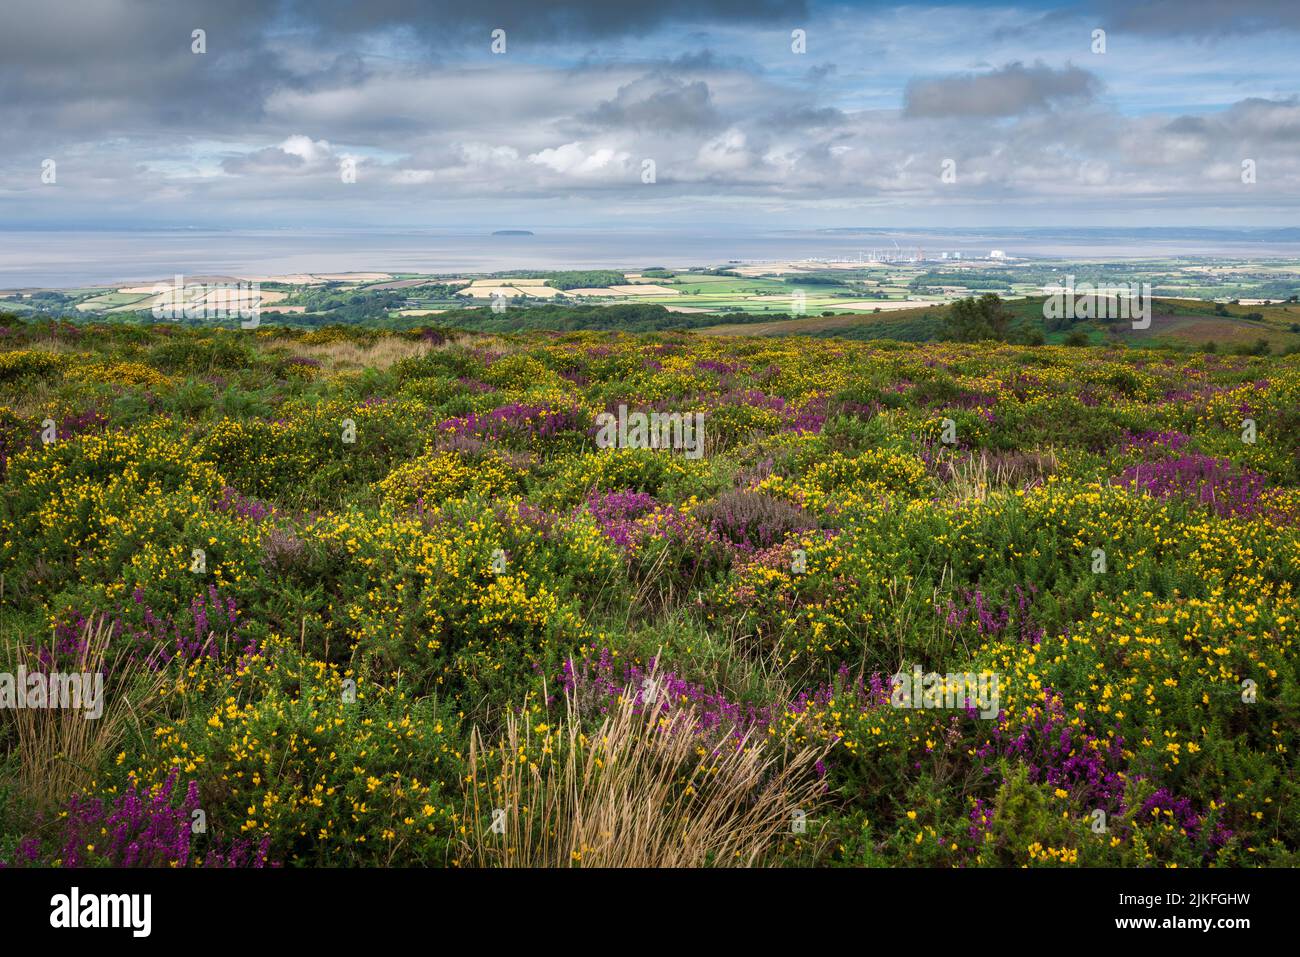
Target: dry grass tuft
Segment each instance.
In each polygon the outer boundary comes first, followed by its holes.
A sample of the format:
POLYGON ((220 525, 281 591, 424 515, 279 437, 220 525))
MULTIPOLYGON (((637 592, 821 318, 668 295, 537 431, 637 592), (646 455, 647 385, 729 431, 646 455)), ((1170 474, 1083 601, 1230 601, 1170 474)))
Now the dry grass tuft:
POLYGON ((391 335, 382 335, 369 343, 344 340, 320 343, 298 341, 285 344, 287 355, 317 360, 327 372, 352 372, 372 368, 384 370, 404 359, 419 357, 435 351, 457 346, 466 346, 504 352, 516 352, 522 347, 515 343, 509 343, 491 336, 459 335, 451 331, 445 341, 439 344, 421 340, 413 340, 391 335))
POLYGON ((643 709, 626 693, 592 736, 584 735, 573 698, 566 696, 565 714, 556 727, 539 734, 513 714, 495 746, 487 745, 476 728, 471 737, 465 815, 467 864, 488 867, 684 867, 761 865, 784 834, 789 834, 796 809, 810 815, 823 790, 813 768, 826 749, 785 747, 759 735, 702 737, 695 732, 695 715, 688 709, 643 709), (504 833, 492 832, 493 810, 504 809, 504 833))
MULTIPOLYGON (((88 788, 105 756, 117 749, 129 730, 143 736, 139 717, 158 697, 168 678, 164 670, 152 668, 141 656, 121 656, 106 670, 112 627, 105 619, 88 622, 83 634, 83 645, 75 660, 66 666, 67 673, 109 673, 102 690, 102 713, 96 718, 88 718, 84 708, 37 708, 7 709, 5 719, 18 761, 15 786, 30 802, 34 810, 47 810, 88 788)), ((38 662, 31 660, 26 646, 16 641, 4 650, 10 673, 15 674, 20 663, 29 674, 41 669, 38 662)))
POLYGON ((1056 471, 1058 464, 1055 454, 1049 450, 1045 453, 1033 452, 991 453, 984 451, 943 462, 939 468, 940 478, 949 482, 953 495, 960 501, 985 501, 992 488, 1021 488, 1027 490, 1043 482, 1056 471))
POLYGON ((291 345, 288 350, 291 355, 314 359, 331 371, 359 370, 371 367, 385 370, 403 359, 423 356, 435 348, 431 343, 386 336, 369 345, 348 341, 341 341, 315 344, 298 342, 291 345))

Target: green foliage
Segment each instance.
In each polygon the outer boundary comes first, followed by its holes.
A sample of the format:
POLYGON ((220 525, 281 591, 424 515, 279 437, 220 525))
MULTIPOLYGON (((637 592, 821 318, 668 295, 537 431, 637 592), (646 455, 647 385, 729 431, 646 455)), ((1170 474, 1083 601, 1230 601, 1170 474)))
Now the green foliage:
POLYGON ((626 283, 626 276, 621 272, 606 270, 596 270, 578 271, 574 270, 546 273, 546 285, 562 290, 581 288, 601 288, 626 283))
POLYGON ((958 300, 951 304, 945 316, 945 324, 949 338, 962 342, 975 342, 985 340, 1005 341, 1010 324, 1010 318, 999 297, 992 292, 981 296, 958 300))

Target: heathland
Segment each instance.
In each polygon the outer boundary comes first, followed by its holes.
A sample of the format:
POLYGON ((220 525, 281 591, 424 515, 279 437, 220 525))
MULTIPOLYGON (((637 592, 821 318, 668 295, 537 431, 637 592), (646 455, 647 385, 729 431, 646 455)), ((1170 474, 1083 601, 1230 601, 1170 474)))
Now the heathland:
POLYGON ((1296 865, 1300 812, 1294 768, 1300 683, 1300 359, 1081 346, 881 342, 654 333, 228 328, 8 320, 0 333, 0 672, 103 674, 103 716, 29 705, 4 710, 0 858, 12 865, 761 864, 765 865, 1296 865), (598 447, 596 417, 619 408, 703 416, 703 455, 662 448, 598 447), (899 675, 937 676, 902 699, 899 675))

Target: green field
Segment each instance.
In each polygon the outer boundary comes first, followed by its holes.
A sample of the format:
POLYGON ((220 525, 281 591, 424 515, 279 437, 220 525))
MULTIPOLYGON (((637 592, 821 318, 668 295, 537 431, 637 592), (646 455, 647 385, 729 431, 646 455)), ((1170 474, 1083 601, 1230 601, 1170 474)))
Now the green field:
MULTIPOLYGON (((939 336, 946 304, 991 290, 1004 299, 1019 325, 1040 324, 1047 343, 1079 342, 1237 350, 1248 347, 1284 351, 1295 345, 1300 304, 1284 301, 1300 293, 1300 263, 1289 260, 1148 259, 1118 262, 1054 260, 954 260, 827 265, 810 262, 739 266, 754 276, 697 268, 622 282, 628 274, 613 270, 511 271, 456 276, 395 272, 382 279, 333 277, 320 282, 267 281, 261 287, 287 294, 277 306, 305 308, 303 314, 282 314, 267 321, 312 326, 366 322, 406 328, 416 310, 440 310, 438 325, 469 322, 471 328, 544 329, 544 315, 522 317, 516 310, 543 310, 563 328, 616 328, 615 324, 564 317, 590 307, 638 306, 626 315, 634 328, 672 328, 674 320, 652 318, 642 307, 661 307, 680 317, 679 327, 712 327, 715 334, 836 336, 924 341, 939 336), (1162 297, 1150 330, 1135 330, 1120 322, 1084 321, 1063 324, 1042 321, 1043 290, 1069 278, 1078 286, 1113 287, 1145 282, 1162 297), (521 280, 606 291, 608 295, 572 296, 550 304, 543 298, 519 296, 507 303, 512 314, 481 320, 474 311, 487 303, 457 294, 459 283, 484 278, 507 282, 521 280), (673 291, 665 295, 640 295, 602 286, 653 284, 673 291)), ((15 311, 83 321, 98 314, 135 322, 149 319, 139 308, 150 296, 90 287, 64 290, 39 290, 4 302, 15 311)))

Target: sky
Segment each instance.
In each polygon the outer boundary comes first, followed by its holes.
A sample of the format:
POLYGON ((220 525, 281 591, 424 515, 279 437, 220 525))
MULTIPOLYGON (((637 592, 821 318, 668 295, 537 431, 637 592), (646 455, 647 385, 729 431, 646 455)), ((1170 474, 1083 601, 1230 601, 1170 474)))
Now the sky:
POLYGON ((837 227, 1295 226, 1300 222, 1300 3, 1295 0, 1112 0, 1076 5, 1025 3, 833 3, 762 0, 588 0, 560 5, 521 0, 459 2, 300 0, 3 0, 0 40, 0 228, 672 227, 732 230, 837 227))

